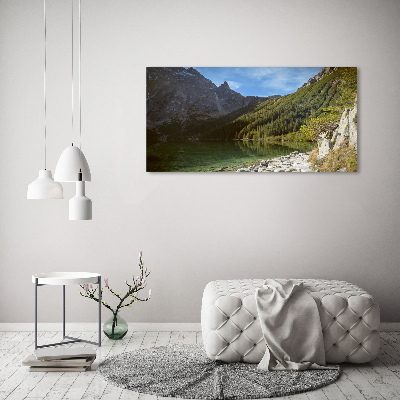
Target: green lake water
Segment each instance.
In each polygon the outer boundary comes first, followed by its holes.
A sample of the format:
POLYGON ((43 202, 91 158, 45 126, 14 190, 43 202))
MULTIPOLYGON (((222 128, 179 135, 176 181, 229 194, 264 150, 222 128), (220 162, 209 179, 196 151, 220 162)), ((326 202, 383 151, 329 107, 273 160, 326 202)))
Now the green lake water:
POLYGON ((283 145, 271 144, 261 141, 183 141, 179 142, 161 142, 147 145, 147 166, 146 170, 149 172, 192 172, 201 171, 205 172, 234 171, 240 168, 253 165, 264 159, 269 159, 289 154, 294 151, 306 152, 311 150, 316 144, 305 142, 293 142, 289 145, 283 145))

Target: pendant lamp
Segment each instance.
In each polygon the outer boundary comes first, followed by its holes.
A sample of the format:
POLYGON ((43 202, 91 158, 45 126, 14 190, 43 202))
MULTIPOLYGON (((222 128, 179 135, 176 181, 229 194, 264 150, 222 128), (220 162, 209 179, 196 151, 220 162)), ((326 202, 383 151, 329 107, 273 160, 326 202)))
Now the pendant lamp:
POLYGON ((37 179, 28 185, 27 199, 63 199, 63 191, 62 187, 59 183, 54 181, 52 177, 51 170, 39 170, 39 175, 37 179))
MULTIPOLYGON (((76 194, 69 202, 69 220, 92 220, 92 202, 85 194, 85 181, 91 181, 91 172, 85 156, 81 150, 81 1, 79 0, 79 55, 78 62, 79 68, 78 81, 79 103, 79 125, 80 147, 77 147, 72 144, 64 150, 59 159, 56 167, 54 176, 57 181, 66 182, 76 182, 76 194)), ((73 9, 74 0, 72 0, 72 135, 74 130, 74 59, 73 55, 74 53, 73 40, 74 36, 73 21, 74 14, 73 9)))
POLYGON ((43 1, 44 9, 44 39, 45 44, 44 49, 44 165, 45 169, 39 171, 39 175, 37 179, 28 185, 27 195, 27 199, 63 199, 63 190, 61 184, 53 180, 51 171, 46 169, 46 142, 47 136, 46 121, 47 117, 46 96, 46 72, 47 50, 47 40, 46 7, 46 0, 43 1))
MULTIPOLYGON (((79 180, 81 181, 76 182, 76 195, 69 200, 69 220, 92 220, 92 202, 85 194, 85 181, 79 180)), ((82 173, 80 173, 80 178, 82 178, 82 173)))
POLYGON ((79 181, 79 174, 81 173, 82 177, 82 181, 91 181, 91 175, 89 166, 87 162, 86 158, 81 150, 77 147, 72 144, 64 150, 59 159, 56 167, 54 176, 55 180, 62 182, 75 182, 79 181))

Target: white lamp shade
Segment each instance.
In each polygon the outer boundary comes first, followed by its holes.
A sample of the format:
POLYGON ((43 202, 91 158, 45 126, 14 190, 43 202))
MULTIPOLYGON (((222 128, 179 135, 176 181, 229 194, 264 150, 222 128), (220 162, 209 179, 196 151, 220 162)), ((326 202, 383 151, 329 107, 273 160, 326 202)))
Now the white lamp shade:
POLYGON ((84 155, 80 149, 72 145, 65 149, 61 155, 58 161, 55 171, 54 175, 54 179, 59 182, 74 182, 79 180, 79 175, 80 169, 82 172, 82 181, 91 181, 91 173, 86 159, 84 155))
POLYGON ((63 189, 60 183, 54 181, 50 170, 39 170, 39 177, 34 181, 28 185, 27 199, 63 199, 63 189))
POLYGON ((92 203, 91 199, 90 199, 85 196, 85 181, 77 181, 76 184, 76 195, 70 199, 69 204, 69 220, 92 220, 92 203))

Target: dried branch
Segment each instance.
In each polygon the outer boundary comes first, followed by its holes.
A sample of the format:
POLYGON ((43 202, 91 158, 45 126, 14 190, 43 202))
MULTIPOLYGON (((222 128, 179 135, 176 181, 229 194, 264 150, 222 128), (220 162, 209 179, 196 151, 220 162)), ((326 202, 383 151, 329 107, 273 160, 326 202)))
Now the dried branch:
MULTIPOLYGON (((112 290, 108 283, 108 278, 104 279, 106 288, 108 289, 110 293, 119 299, 119 302, 115 310, 103 300, 101 302, 102 305, 110 310, 115 316, 122 307, 132 307, 132 304, 136 301, 142 302, 147 301, 151 298, 151 288, 149 291, 149 296, 143 299, 136 296, 137 294, 147 286, 147 282, 146 278, 150 275, 150 271, 145 268, 142 259, 142 251, 139 254, 139 263, 140 275, 132 277, 133 283, 132 285, 126 281, 125 282, 128 287, 127 293, 122 297, 121 293, 118 294, 112 290)), ((83 284, 85 285, 80 285, 84 292, 79 292, 81 296, 91 299, 99 303, 99 297, 97 293, 98 287, 93 287, 93 285, 83 284)), ((103 299, 103 287, 100 291, 103 299)))

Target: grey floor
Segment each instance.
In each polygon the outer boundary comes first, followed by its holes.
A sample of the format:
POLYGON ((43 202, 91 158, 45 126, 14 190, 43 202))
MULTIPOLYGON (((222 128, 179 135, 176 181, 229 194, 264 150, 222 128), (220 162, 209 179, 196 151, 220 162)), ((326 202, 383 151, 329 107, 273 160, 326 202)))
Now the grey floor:
MULTIPOLYGON (((127 337, 119 341, 114 341, 104 338, 92 371, 86 372, 29 372, 29 368, 21 366, 21 361, 33 351, 34 336, 33 332, 0 332, 0 399, 14 400, 31 399, 47 399, 51 400, 64 399, 78 400, 83 399, 89 400, 100 399, 108 400, 119 399, 125 399, 156 400, 156 396, 138 394, 130 391, 121 389, 107 383, 98 377, 95 371, 100 361, 109 356, 141 348, 146 348, 174 343, 201 343, 201 332, 154 332, 129 332, 127 337)), ((376 399, 400 399, 400 332, 381 332, 381 351, 379 357, 371 363, 361 365, 347 364, 342 364, 342 375, 336 383, 314 391, 292 396, 283 397, 279 399, 353 400, 376 399)), ((61 341, 60 332, 40 332, 39 344, 61 341)), ((72 336, 95 340, 97 339, 97 333, 93 332, 82 334, 75 332, 69 332, 72 336)))

